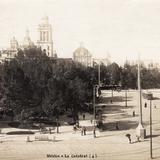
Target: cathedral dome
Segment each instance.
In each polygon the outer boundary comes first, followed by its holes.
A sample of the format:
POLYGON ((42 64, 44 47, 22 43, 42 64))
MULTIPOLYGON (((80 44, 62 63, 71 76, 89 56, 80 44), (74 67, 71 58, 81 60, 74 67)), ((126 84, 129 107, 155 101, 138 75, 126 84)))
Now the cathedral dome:
POLYGON ((91 55, 88 50, 89 49, 84 48, 86 47, 81 46, 74 51, 74 56, 80 57, 83 56, 83 57, 86 56, 91 56, 91 55))
POLYGON ((73 56, 74 61, 78 62, 85 66, 92 66, 92 56, 90 52, 86 48, 82 46, 82 43, 79 48, 78 48, 74 51, 73 56))
POLYGON ((16 37, 11 38, 10 43, 11 50, 12 49, 17 49, 18 47, 18 42, 15 38, 16 37))
POLYGON ((27 29, 26 34, 23 40, 22 45, 24 48, 34 46, 34 44, 31 40, 30 36, 29 35, 29 29, 28 31, 27 29))
POLYGON ((30 39, 26 38, 25 37, 22 43, 22 46, 25 47, 29 47, 34 46, 34 44, 30 39))

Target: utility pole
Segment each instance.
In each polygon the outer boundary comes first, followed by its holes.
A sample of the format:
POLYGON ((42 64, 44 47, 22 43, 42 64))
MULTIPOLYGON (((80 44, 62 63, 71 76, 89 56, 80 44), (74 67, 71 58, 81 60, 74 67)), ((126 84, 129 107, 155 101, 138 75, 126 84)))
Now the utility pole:
POLYGON ((144 127, 143 128, 142 113, 142 98, 141 89, 141 85, 140 70, 140 57, 138 60, 138 90, 139 104, 139 124, 137 128, 136 129, 136 133, 137 137, 142 137, 140 138, 144 139, 146 135, 146 131, 144 127))

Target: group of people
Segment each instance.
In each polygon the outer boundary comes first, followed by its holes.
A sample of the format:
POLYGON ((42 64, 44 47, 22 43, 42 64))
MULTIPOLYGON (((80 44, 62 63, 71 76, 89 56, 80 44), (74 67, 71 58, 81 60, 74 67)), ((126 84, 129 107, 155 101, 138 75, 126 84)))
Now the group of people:
MULTIPOLYGON (((75 134, 77 132, 75 131, 80 131, 81 132, 81 136, 85 136, 87 131, 87 128, 84 126, 79 126, 79 122, 75 123, 73 126, 73 130, 75 134)), ((96 127, 94 127, 93 131, 94 139, 96 136, 96 127)), ((84 121, 86 117, 85 114, 82 114, 82 118, 84 121)), ((91 117, 90 123, 91 121, 91 125, 93 123, 93 119, 91 117)), ((97 123, 97 125, 98 125, 98 124, 97 123)))
MULTIPOLYGON (((80 127, 75 124, 73 127, 74 132, 78 131, 77 130, 81 131, 81 136, 85 136, 86 134, 87 128, 84 126, 80 127)), ((93 133, 95 139, 96 136, 96 128, 94 126, 93 133)))
POLYGON ((75 124, 73 127, 74 132, 76 132, 78 130, 82 131, 81 132, 82 137, 84 135, 86 135, 86 129, 87 131, 86 127, 78 128, 80 127, 75 124))

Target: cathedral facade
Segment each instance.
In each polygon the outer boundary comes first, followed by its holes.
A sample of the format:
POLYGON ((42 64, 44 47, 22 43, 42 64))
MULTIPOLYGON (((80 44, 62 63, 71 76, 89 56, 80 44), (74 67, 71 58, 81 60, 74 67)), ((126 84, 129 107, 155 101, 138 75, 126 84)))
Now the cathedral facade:
MULTIPOLYGON (((57 57, 56 53, 53 50, 52 30, 52 27, 50 23, 49 25, 49 20, 48 16, 44 16, 41 21, 41 22, 38 26, 38 39, 36 43, 37 43, 37 47, 40 47, 42 51, 46 53, 47 56, 52 57, 57 57)), ((14 58, 18 51, 18 49, 23 49, 21 50, 28 48, 36 46, 32 40, 31 39, 29 34, 29 30, 27 28, 25 35, 21 44, 20 45, 14 36, 10 41, 10 47, 4 50, 1 50, 0 53, 0 59, 2 60, 8 58, 14 58)))

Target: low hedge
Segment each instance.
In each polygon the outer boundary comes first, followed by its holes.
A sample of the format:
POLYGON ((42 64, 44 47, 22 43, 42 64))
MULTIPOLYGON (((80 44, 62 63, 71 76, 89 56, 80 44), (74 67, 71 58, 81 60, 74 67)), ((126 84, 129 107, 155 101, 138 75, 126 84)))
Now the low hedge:
POLYGON ((36 134, 34 132, 30 131, 13 131, 5 133, 8 135, 18 135, 31 134, 36 134))

